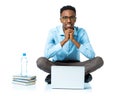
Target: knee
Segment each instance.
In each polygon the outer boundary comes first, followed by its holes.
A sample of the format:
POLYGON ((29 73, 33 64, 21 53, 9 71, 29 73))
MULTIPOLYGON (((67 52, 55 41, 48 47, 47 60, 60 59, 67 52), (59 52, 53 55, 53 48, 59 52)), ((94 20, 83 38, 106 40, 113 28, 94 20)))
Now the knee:
POLYGON ((105 61, 101 58, 103 57, 97 56, 96 59, 97 63, 101 66, 103 66, 104 62, 105 61))
POLYGON ((45 57, 41 57, 39 58, 38 58, 36 62, 38 68, 39 66, 39 69, 42 65, 42 63, 43 65, 46 59, 45 57))

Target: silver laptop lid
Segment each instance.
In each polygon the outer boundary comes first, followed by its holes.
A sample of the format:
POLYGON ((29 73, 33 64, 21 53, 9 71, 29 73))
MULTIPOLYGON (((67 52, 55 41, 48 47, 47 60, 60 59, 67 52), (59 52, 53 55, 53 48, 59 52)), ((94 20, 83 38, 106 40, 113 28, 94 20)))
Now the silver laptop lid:
POLYGON ((85 68, 82 66, 52 66, 51 69, 51 82, 52 88, 65 89, 84 89, 84 82, 85 68))

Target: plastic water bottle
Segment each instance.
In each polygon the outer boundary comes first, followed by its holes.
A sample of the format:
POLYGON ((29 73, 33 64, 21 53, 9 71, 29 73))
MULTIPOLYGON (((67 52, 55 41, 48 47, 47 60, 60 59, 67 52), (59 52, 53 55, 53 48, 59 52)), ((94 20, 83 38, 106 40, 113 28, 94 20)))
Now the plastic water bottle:
POLYGON ((24 54, 23 52, 21 59, 21 75, 23 76, 27 76, 27 67, 28 59, 25 52, 24 54))

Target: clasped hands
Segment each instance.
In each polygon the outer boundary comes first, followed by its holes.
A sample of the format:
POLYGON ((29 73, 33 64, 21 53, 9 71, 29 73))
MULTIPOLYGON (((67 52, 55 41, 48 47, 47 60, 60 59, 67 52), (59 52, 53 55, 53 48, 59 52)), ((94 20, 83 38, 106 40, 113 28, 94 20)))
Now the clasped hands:
POLYGON ((74 30, 72 29, 68 29, 64 31, 65 35, 66 42, 67 41, 70 39, 72 42, 74 39, 74 30))
POLYGON ((65 35, 65 39, 64 40, 60 42, 61 46, 62 46, 69 40, 70 40, 74 43, 77 48, 81 47, 80 46, 80 45, 74 38, 74 30, 72 29, 68 29, 64 31, 65 35))

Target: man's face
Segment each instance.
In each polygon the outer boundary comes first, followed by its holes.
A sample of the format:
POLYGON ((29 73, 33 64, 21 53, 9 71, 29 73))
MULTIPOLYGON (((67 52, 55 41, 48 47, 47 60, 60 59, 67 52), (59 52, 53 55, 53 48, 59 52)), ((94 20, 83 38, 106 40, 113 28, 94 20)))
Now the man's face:
POLYGON ((63 25, 63 29, 65 30, 69 29, 73 29, 74 28, 74 24, 76 21, 76 13, 75 15, 74 11, 70 10, 64 10, 61 14, 60 20, 63 25))

